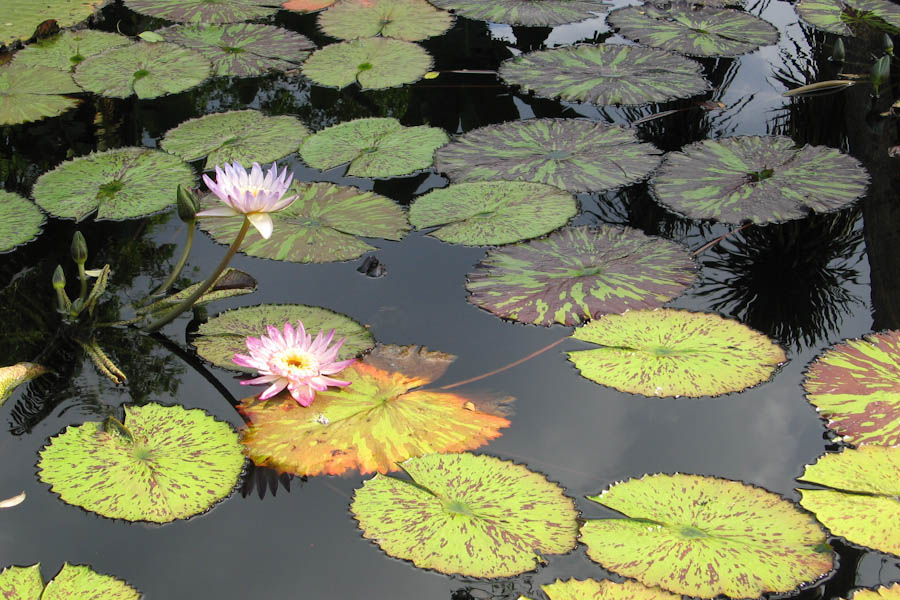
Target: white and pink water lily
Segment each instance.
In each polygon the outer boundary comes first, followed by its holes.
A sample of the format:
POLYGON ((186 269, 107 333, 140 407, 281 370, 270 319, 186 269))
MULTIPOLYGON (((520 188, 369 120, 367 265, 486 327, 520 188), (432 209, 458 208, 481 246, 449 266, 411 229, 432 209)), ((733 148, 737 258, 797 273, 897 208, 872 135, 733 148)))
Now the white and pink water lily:
POLYGON ((226 163, 223 168, 216 166, 216 181, 203 174, 203 181, 212 193, 216 195, 226 206, 199 211, 196 216, 232 216, 244 214, 264 239, 271 236, 274 226, 270 213, 284 209, 294 201, 296 196, 283 197, 293 180, 293 173, 289 174, 287 167, 279 174, 277 166, 274 162, 265 176, 259 164, 254 162, 249 174, 237 160, 230 164, 226 163))
POLYGON ((236 354, 233 359, 236 364, 256 369, 260 376, 240 383, 246 385, 271 383, 269 387, 259 396, 263 401, 287 388, 294 399, 303 406, 309 406, 313 401, 317 391, 325 391, 329 386, 348 387, 351 382, 335 379, 327 376, 337 373, 353 363, 355 359, 336 361, 338 351, 346 338, 341 339, 329 348, 335 333, 333 329, 327 334, 321 331, 314 341, 306 331, 301 321, 295 329, 288 321, 282 331, 273 326, 267 326, 267 334, 257 338, 249 336, 245 342, 250 355, 236 354))

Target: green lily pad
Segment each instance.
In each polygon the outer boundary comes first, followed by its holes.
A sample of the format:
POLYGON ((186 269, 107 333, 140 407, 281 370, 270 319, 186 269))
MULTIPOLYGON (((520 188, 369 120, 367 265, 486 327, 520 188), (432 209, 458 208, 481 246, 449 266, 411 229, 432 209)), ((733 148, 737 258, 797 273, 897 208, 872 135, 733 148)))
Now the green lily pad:
MULTIPOLYGON (((318 263, 351 260, 377 248, 361 240, 356 236, 373 237, 392 240, 400 240, 409 228, 405 213, 394 201, 375 193, 325 182, 303 183, 294 181, 287 194, 299 196, 291 205, 270 215, 274 222, 274 230, 270 238, 265 239, 254 229, 248 232, 240 250, 248 255, 291 262, 318 263)), ((234 240, 243 222, 243 215, 230 217, 207 217, 199 219, 199 225, 220 243, 229 244, 234 240)), ((203 209, 215 207, 219 201, 209 195, 202 203, 203 209)))
POLYGON ((96 600, 139 600, 142 594, 124 582, 111 576, 97 573, 87 566, 64 563, 60 571, 45 587, 40 571, 40 563, 27 567, 9 567, 0 572, 0 596, 8 600, 63 600, 73 598, 96 600))
POLYGON ((39 477, 66 502, 110 518, 164 523, 202 513, 230 494, 238 482, 245 461, 237 435, 229 424, 218 421, 199 409, 188 410, 182 407, 149 404, 142 406, 125 406, 125 422, 89 422, 69 427, 50 441, 41 451, 38 463, 39 477))
POLYGON ((0 190, 0 252, 11 250, 36 238, 46 220, 39 208, 32 202, 14 193, 0 190))
POLYGON ((61 95, 82 92, 69 73, 42 66, 33 66, 17 63, 0 67, 0 125, 11 125, 39 120, 44 118, 58 115, 76 106, 79 100, 61 95))
POLYGON ((53 216, 60 218, 73 218, 79 221, 95 211, 97 220, 119 220, 143 217, 170 207, 175 201, 175 191, 179 185, 188 188, 195 184, 194 174, 190 167, 178 158, 161 151, 143 148, 128 147, 87 155, 65 162, 38 178, 33 188, 32 193, 38 205, 53 216))
POLYGON ((814 514, 833 534, 844 537, 849 542, 891 554, 900 555, 900 529, 896 526, 900 518, 900 503, 896 500, 900 494, 900 447, 889 447, 866 445, 856 449, 844 449, 840 454, 826 453, 813 465, 807 466, 803 475, 799 480, 833 488, 829 490, 800 489, 802 506, 814 514))
POLYGON ((431 167, 435 149, 447 143, 449 139, 443 129, 426 126, 404 127, 394 118, 364 118, 334 125, 312 135, 301 145, 300 154, 304 161, 313 168, 326 170, 349 162, 347 175, 361 177, 385 177, 405 175, 431 167))
POLYGON ((900 600, 900 583, 895 583, 889 587, 881 586, 876 589, 862 589, 855 591, 851 597, 851 600, 900 600))
POLYGON ((826 533, 815 520, 792 503, 769 491, 739 482, 715 477, 683 474, 653 474, 619 483, 588 499, 623 514, 626 518, 591 520, 582 525, 580 538, 587 546, 588 556, 608 570, 676 593, 703 598, 713 598, 721 594, 735 598, 755 598, 768 593, 786 593, 822 577, 833 568, 834 555, 826 541, 826 533))
POLYGON ((810 211, 820 213, 835 211, 846 207, 865 194, 869 178, 863 166, 854 158, 835 149, 822 146, 797 146, 792 139, 782 136, 740 136, 716 140, 704 140, 667 155, 662 167, 651 180, 652 188, 658 201, 675 212, 693 219, 714 219, 726 223, 738 224, 748 220, 758 224, 778 222, 806 217, 810 211))
POLYGON ((304 36, 282 28, 261 24, 240 23, 229 25, 209 25, 205 24, 177 25, 157 31, 165 40, 198 51, 213 64, 215 75, 245 77, 263 75, 270 71, 285 71, 297 68, 315 46, 309 39, 304 36))
POLYGON ((579 328, 572 334, 573 338, 601 345, 598 349, 569 352, 568 357, 586 378, 622 391, 651 396, 714 396, 742 390, 768 380, 786 359, 784 351, 767 337, 738 322, 714 314, 672 309, 630 311, 619 315, 606 315, 579 328))
POLYGON ((8 45, 19 40, 25 40, 31 37, 38 26, 45 21, 52 19, 56 21, 59 27, 68 27, 85 20, 111 0, 42 0, 38 2, 34 0, 3 0, 3 14, 0 18, 0 46, 8 45))
POLYGON ((606 191, 642 180, 661 163, 660 152, 651 143, 639 143, 633 129, 580 119, 532 119, 487 126, 466 133, 435 152, 435 167, 454 181, 480 181, 502 179, 545 183, 573 192, 597 192, 606 191))
POLYGON ((540 586, 550 600, 681 600, 681 596, 676 596, 657 587, 649 587, 635 581, 629 580, 620 583, 609 580, 596 581, 590 579, 582 581, 574 579, 563 581, 557 579, 553 584, 540 586))
POLYGON ((114 47, 131 45, 133 41, 123 35, 107 32, 92 30, 68 30, 44 39, 39 40, 16 53, 13 58, 14 64, 51 67, 63 71, 74 71, 75 67, 88 57, 114 47))
POLYGON ((309 134, 303 123, 290 115, 267 116, 257 110, 242 110, 207 115, 186 121, 168 131, 160 144, 163 149, 178 156, 187 162, 206 157, 204 170, 212 170, 215 166, 235 161, 248 165, 253 162, 268 163, 294 152, 302 140, 309 134))
POLYGON ((385 38, 362 38, 329 45, 316 51, 307 59, 302 68, 303 74, 320 86, 341 88, 357 82, 362 89, 382 89, 399 86, 419 80, 432 68, 432 58, 422 47, 410 42, 385 38))
POLYGON ((677 4, 667 8, 659 8, 649 4, 641 6, 632 6, 613 11, 608 16, 608 23, 624 37, 654 47, 690 55, 731 57, 754 51, 761 46, 775 44, 778 39, 778 30, 766 21, 742 11, 723 8, 703 8, 682 4, 677 4))
POLYGON ((517 181, 495 181, 453 184, 446 188, 434 190, 417 199, 410 207, 410 222, 418 229, 439 226, 431 235, 443 241, 468 245, 500 245, 540 236, 564 225, 577 214, 578 207, 576 199, 569 193, 545 184, 517 181))
POLYGON ((359 1, 345 1, 334 4, 319 15, 318 22, 320 29, 329 36, 344 40, 379 36, 409 41, 418 41, 442 34, 452 27, 454 17, 445 11, 438 10, 424 0, 378 0, 365 2, 359 1))
POLYGON ((289 305, 261 305, 231 310, 218 314, 199 327, 196 338, 192 340, 198 354, 207 361, 224 368, 246 372, 253 370, 235 364, 232 359, 236 353, 246 353, 245 339, 249 336, 259 337, 266 334, 266 326, 270 325, 282 329, 287 321, 295 326, 298 320, 302 321, 306 330, 313 336, 321 330, 328 331, 335 329, 335 339, 346 338, 338 353, 339 360, 351 358, 373 347, 374 339, 366 328, 344 315, 320 307, 289 305))
POLYGON ((487 3, 482 0, 432 0, 431 3, 440 8, 454 12, 469 19, 528 26, 554 26, 583 20, 597 16, 595 13, 605 13, 610 4, 601 0, 495 0, 487 3))
POLYGON ((584 45, 532 52, 508 60, 501 64, 499 74, 508 83, 521 86, 524 90, 534 92, 537 96, 604 105, 623 104, 627 105, 660 102, 702 94, 711 88, 702 75, 702 68, 698 63, 677 54, 658 49, 633 46, 632 45, 584 45))
POLYGON ((156 43, 140 42, 129 46, 113 48, 87 58, 75 70, 75 81, 84 89, 106 97, 125 98, 135 94, 141 99, 153 98, 184 91, 198 85, 211 76, 213 71, 211 63, 199 52, 170 43, 162 42, 156 43))
POLYGON ((125 0, 125 6, 138 13, 177 22, 185 22, 211 24, 233 23, 266 17, 276 12, 278 3, 273 0, 125 0))
POLYGON ((561 324, 574 325, 608 313, 618 313, 637 308, 655 308, 677 296, 693 283, 696 275, 693 262, 685 248, 673 242, 648 236, 635 229, 602 226, 565 228, 544 238, 516 244, 490 251, 474 271, 466 276, 470 302, 501 317, 541 325, 561 324))
POLYGON ((389 555, 412 561, 417 567, 474 577, 510 577, 536 568, 544 554, 562 554, 574 549, 578 514, 571 499, 565 496, 561 487, 521 465, 489 456, 463 453, 459 454, 433 454, 407 460, 400 465, 413 481, 378 474, 356 490, 351 507, 365 538, 373 540, 389 555))
POLYGON ((822 30, 844 36, 853 36, 861 29, 871 28, 892 33, 900 33, 900 6, 888 0, 801 0, 796 8, 798 14, 805 21, 822 30))
POLYGON ((20 362, 14 365, 0 367, 0 407, 10 396, 15 388, 43 374, 49 372, 49 369, 39 364, 28 362, 20 362))

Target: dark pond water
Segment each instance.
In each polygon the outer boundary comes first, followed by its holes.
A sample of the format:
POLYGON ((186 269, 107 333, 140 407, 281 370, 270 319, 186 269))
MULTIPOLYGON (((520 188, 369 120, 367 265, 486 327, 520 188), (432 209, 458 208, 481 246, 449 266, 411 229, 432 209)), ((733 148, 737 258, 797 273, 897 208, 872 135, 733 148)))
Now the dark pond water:
MULTIPOLYGON (((636 108, 601 108, 536 99, 487 75, 452 75, 382 92, 337 91, 314 86, 297 73, 242 80, 216 79, 192 91, 152 101, 110 101, 117 119, 99 131, 93 122, 98 100, 60 117, 0 130, 0 186, 27 196, 36 177, 67 158, 105 146, 156 145, 167 130, 189 118, 212 112, 248 107, 297 116, 312 130, 358 117, 394 116, 407 125, 430 124, 456 134, 492 123, 536 117, 586 117, 625 124, 647 114, 714 99, 727 107, 718 111, 689 110, 636 126, 642 138, 668 151, 697 140, 744 134, 783 134, 799 142, 838 147, 862 161, 873 177, 867 198, 843 213, 744 231, 701 255, 699 282, 671 305, 733 316, 781 341, 790 359, 773 380, 748 391, 716 398, 656 399, 620 393, 581 378, 563 353, 580 345, 570 340, 521 366, 461 388, 474 395, 510 395, 516 398, 511 428, 481 451, 529 465, 564 486, 586 518, 614 514, 585 499, 619 480, 659 471, 707 474, 746 481, 798 500, 795 477, 830 446, 823 424, 799 387, 806 365, 825 348, 845 338, 900 325, 900 178, 887 148, 899 144, 898 121, 875 117, 899 95, 896 83, 876 102, 865 85, 835 95, 792 101, 780 95, 788 87, 831 77, 835 68, 828 60, 835 37, 800 26, 791 3, 763 0, 749 11, 779 26, 781 42, 740 58, 701 61, 715 91, 701 98, 636 108)), ((246 392, 233 373, 201 363, 190 351, 185 335, 197 326, 185 316, 151 338, 128 328, 103 333, 103 343, 130 380, 117 388, 76 353, 56 367, 61 376, 20 389, 2 408, 0 498, 27 491, 25 503, 0 513, 0 565, 42 563, 47 578, 65 561, 85 564, 128 581, 150 598, 393 598, 442 599, 542 597, 539 586, 558 578, 610 576, 586 557, 583 545, 532 573, 496 583, 444 576, 388 557, 361 536, 347 506, 361 476, 279 480, 265 469, 248 473, 243 489, 202 516, 159 527, 105 519, 62 502, 34 475, 38 449, 67 425, 105 417, 124 403, 152 401, 198 407, 237 426, 243 422, 233 406, 246 392)), ((256 294, 218 303, 209 312, 242 305, 289 302, 325 306, 367 324, 381 343, 418 344, 459 356, 439 384, 466 379, 509 363, 570 333, 570 328, 525 326, 504 322, 465 302, 464 278, 485 249, 451 246, 414 232, 398 243, 373 240, 388 275, 374 280, 355 271, 361 261, 302 266, 239 256, 232 263, 260 281, 256 294)), ((3 319, 0 365, 33 358, 56 329, 50 275, 66 257, 75 223, 51 220, 39 240, 0 258, 0 303, 3 319)), ((81 224, 96 264, 112 264, 112 289, 124 306, 166 275, 183 243, 183 224, 170 213, 141 222, 81 224)), ((451 32, 423 44, 436 58, 436 69, 496 69, 501 60, 527 50, 585 41, 621 43, 600 18, 552 29, 509 27, 459 18, 451 32)), ((699 247, 728 229, 676 219, 652 202, 643 183, 607 194, 582 194, 579 224, 621 223, 699 247)), ((835 540, 841 561, 836 574, 798 597, 835 597, 854 587, 900 580, 897 558, 855 549, 835 540)), ((417 195, 448 182, 434 173, 376 182, 307 169, 295 154, 283 160, 301 180, 330 180, 375 190, 406 206, 417 195)), ((95 27, 133 34, 158 24, 116 6, 106 7, 95 27)), ((201 234, 188 267, 196 278, 206 276, 224 250, 201 234)), ((273 22, 327 43, 315 27, 315 17, 280 13, 273 22)), ((866 43, 857 41, 858 61, 866 60, 866 43)))

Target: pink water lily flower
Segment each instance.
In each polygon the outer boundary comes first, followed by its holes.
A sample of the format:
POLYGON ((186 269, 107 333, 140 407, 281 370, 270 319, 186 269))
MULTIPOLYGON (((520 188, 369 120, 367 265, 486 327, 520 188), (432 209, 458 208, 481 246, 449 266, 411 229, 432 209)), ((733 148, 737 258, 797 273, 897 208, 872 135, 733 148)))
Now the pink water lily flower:
POLYGON ((256 369, 260 376, 240 383, 246 385, 272 383, 260 396, 263 401, 287 388, 294 399, 303 406, 309 406, 313 401, 317 391, 324 391, 330 386, 348 387, 351 382, 334 379, 327 375, 338 373, 356 360, 335 361, 339 349, 346 338, 340 340, 329 348, 335 332, 333 328, 326 336, 321 330, 314 341, 307 333, 299 320, 296 331, 289 322, 285 323, 283 332, 272 326, 267 326, 267 334, 257 338, 250 336, 245 341, 250 355, 236 354, 233 359, 236 364, 256 369))
POLYGON ((290 185, 293 177, 286 167, 279 175, 277 166, 274 162, 264 177, 261 166, 254 162, 249 174, 238 161, 224 165, 224 170, 217 165, 215 182, 204 174, 203 181, 212 193, 227 205, 198 212, 196 216, 233 216, 241 214, 245 215, 259 232, 262 237, 267 239, 271 236, 274 226, 270 213, 284 209, 294 201, 296 196, 283 197, 290 185))

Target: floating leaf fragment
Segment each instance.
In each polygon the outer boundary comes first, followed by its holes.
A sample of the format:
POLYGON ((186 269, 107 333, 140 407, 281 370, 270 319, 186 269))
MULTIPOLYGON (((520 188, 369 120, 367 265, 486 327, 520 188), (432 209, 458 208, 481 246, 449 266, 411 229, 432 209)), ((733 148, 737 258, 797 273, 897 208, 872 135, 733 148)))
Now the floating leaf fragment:
POLYGON ((28 567, 9 566, 0 573, 0 596, 9 600, 62 600, 74 598, 86 600, 139 600, 143 595, 123 581, 108 575, 99 574, 87 566, 64 563, 60 571, 45 587, 38 563, 28 567))
POLYGON ((125 5, 132 10, 141 14, 173 21, 211 24, 232 23, 265 17, 274 14, 277 10, 275 0, 125 0, 125 5))
POLYGON ((850 598, 850 600, 900 600, 900 583, 895 583, 890 586, 881 586, 875 589, 860 589, 855 591, 850 598))
POLYGON ((71 71, 88 57, 114 47, 132 45, 132 40, 123 35, 107 32, 92 30, 68 30, 29 45, 15 54, 13 60, 15 64, 50 67, 63 71, 71 71))
POLYGON ((0 190, 0 252, 11 250, 36 238, 40 232, 46 220, 40 209, 32 202, 14 193, 0 190))
POLYGON ((605 13, 611 3, 600 0, 541 0, 537 2, 533 0, 494 0, 488 3, 481 0, 430 0, 433 5, 446 10, 452 10, 457 14, 470 19, 488 21, 494 23, 505 23, 514 25, 537 26, 555 26, 580 21, 597 16, 598 13, 605 13))
POLYGON ((0 500, 0 508, 11 508, 16 506, 22 503, 26 498, 26 494, 24 491, 19 494, 15 496, 8 498, 4 500, 0 500))
POLYGON ((0 65, 0 125, 11 125, 40 120, 47 117, 56 116, 76 106, 79 100, 63 95, 83 92, 68 73, 44 66, 35 66, 19 63, 0 65))
POLYGON ((891 33, 900 33, 900 6, 888 0, 801 0, 796 7, 798 15, 805 21, 824 31, 845 36, 852 36, 860 33, 860 29, 870 28, 891 33))
POLYGON ((436 9, 424 0, 344 0, 331 6, 319 15, 318 22, 320 29, 327 35, 340 39, 350 39, 379 36, 409 41, 418 41, 443 34, 452 26, 454 20, 452 15, 444 11, 436 9))
POLYGON ((357 82, 362 89, 382 89, 399 86, 416 81, 432 68, 433 63, 431 57, 422 47, 410 42, 385 38, 362 38, 329 45, 313 53, 303 65, 302 72, 315 83, 322 86, 342 88, 357 82))
POLYGON ((649 587, 635 581, 629 580, 620 583, 609 580, 596 581, 590 579, 581 581, 574 579, 563 581, 557 579, 554 583, 541 586, 541 588, 550 600, 681 600, 681 596, 676 596, 657 587, 649 587))
POLYGON ((30 362, 20 362, 14 365, 0 367, 0 406, 2 406, 10 396, 15 388, 43 374, 49 372, 49 369, 41 365, 30 362))
POLYGON ((3 0, 3 13, 0 17, 0 46, 8 45, 19 40, 25 40, 31 37, 35 31, 40 25, 49 20, 55 21, 58 27, 68 27, 85 20, 102 7, 110 2, 110 0, 43 0, 39 1, 31 0, 3 0))
POLYGON ((289 0, 281 4, 282 8, 303 13, 308 12, 313 12, 321 10, 335 3, 337 0, 289 0))

